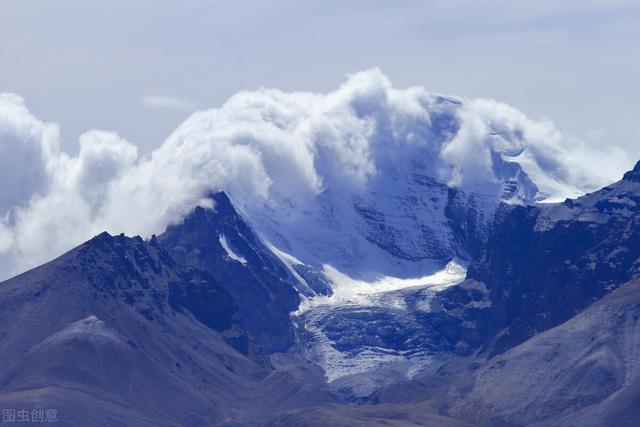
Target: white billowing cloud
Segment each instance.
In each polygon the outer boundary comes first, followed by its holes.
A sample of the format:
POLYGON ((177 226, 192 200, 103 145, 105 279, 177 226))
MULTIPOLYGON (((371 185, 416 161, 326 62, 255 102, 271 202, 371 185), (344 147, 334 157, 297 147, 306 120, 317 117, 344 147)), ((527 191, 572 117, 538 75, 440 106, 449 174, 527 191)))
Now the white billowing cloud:
POLYGON ((25 203, 37 193, 44 192, 51 181, 59 153, 58 143, 59 137, 58 125, 45 123, 37 119, 29 113, 22 98, 14 94, 0 94, 0 215, 5 215, 11 207, 25 203))
POLYGON ((71 184, 94 209, 102 203, 110 184, 133 166, 138 156, 138 151, 136 147, 113 132, 98 131, 94 130, 85 133, 79 137, 80 150, 77 157, 71 160, 70 170, 72 183, 71 184))
POLYGON ((113 132, 91 131, 80 136, 80 152, 73 158, 59 150, 59 131, 56 125, 41 122, 30 114, 21 98, 11 94, 2 94, 0 98, 0 144, 2 168, 0 172, 1 176, 2 200, 0 204, 0 269, 5 277, 48 260, 90 237, 100 226, 96 221, 103 206, 104 198, 110 186, 134 165, 137 155, 137 148, 113 132))
POLYGON ((162 231, 167 224, 177 221, 197 204, 206 203, 211 191, 226 190, 245 210, 301 205, 328 188, 350 191, 364 190, 372 180, 387 180, 390 186, 411 165, 450 185, 500 196, 502 180, 515 179, 525 188, 518 197, 524 202, 543 197, 557 198, 596 188, 618 177, 593 173, 595 165, 618 161, 618 152, 599 152, 563 135, 549 122, 532 121, 513 108, 491 100, 468 100, 432 95, 423 88, 395 89, 384 74, 375 69, 351 75, 337 90, 324 94, 263 89, 238 93, 219 108, 194 113, 167 138, 148 158, 139 158, 136 147, 112 132, 91 131, 80 136, 80 152, 74 157, 58 150, 59 134, 57 126, 41 122, 28 112, 21 97, 0 94, 0 270, 7 276, 42 263, 103 230, 148 236, 162 231), (534 181, 539 191, 529 185, 524 172, 534 181))
POLYGON ((196 110, 194 104, 188 101, 178 98, 170 96, 162 95, 151 95, 143 98, 143 103, 146 107, 156 109, 162 109, 177 110, 189 112, 196 110))
POLYGON ((461 128, 451 142, 444 147, 441 157, 454 168, 450 184, 475 189, 488 183, 499 181, 499 166, 492 158, 492 153, 499 153, 502 159, 508 162, 517 162, 539 188, 536 199, 554 201, 567 197, 573 197, 598 188, 607 182, 613 182, 620 177, 617 165, 624 164, 626 156, 621 149, 605 145, 601 147, 588 146, 582 141, 565 136, 548 121, 533 121, 517 110, 503 103, 486 99, 465 101, 465 106, 459 114, 461 118, 461 128))

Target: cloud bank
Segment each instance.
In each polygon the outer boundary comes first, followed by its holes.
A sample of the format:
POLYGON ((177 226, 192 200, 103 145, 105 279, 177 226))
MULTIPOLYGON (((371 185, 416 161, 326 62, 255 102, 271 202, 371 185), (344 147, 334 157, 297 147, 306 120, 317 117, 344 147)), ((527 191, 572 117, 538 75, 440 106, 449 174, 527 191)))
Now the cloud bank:
POLYGON ((563 136, 550 122, 530 120, 516 109, 490 99, 468 100, 430 94, 423 88, 396 89, 377 68, 349 76, 346 82, 335 91, 325 94, 300 92, 288 93, 273 89, 239 92, 221 107, 194 113, 149 156, 141 159, 135 146, 112 132, 92 130, 79 137, 79 152, 75 157, 61 151, 59 125, 42 122, 29 112, 23 99, 13 94, 0 94, 0 270, 4 278, 51 259, 103 230, 148 236, 162 231, 167 224, 177 221, 197 204, 206 204, 209 192, 220 190, 228 191, 236 202, 249 211, 313 198, 327 188, 342 187, 363 190, 372 179, 401 173, 405 164, 418 161, 427 166, 432 177, 453 186, 500 196, 504 179, 516 179, 522 185, 528 178, 536 185, 520 192, 516 201, 529 202, 537 199, 570 197, 618 179, 620 171, 594 166, 620 163, 622 153, 603 146, 601 150, 563 136))

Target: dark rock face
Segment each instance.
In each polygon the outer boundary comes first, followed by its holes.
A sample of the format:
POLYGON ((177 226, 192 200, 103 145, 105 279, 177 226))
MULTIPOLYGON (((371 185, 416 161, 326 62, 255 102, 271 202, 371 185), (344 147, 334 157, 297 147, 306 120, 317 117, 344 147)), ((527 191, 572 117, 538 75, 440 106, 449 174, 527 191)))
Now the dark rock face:
POLYGON ((100 295, 109 295, 124 301, 149 321, 165 315, 168 308, 191 315, 202 324, 229 337, 237 349, 247 354, 249 350, 249 339, 241 324, 240 314, 237 306, 227 291, 216 282, 214 278, 204 272, 184 268, 175 262, 166 251, 156 245, 145 242, 139 237, 129 238, 122 235, 113 237, 107 233, 103 233, 79 248, 77 258, 79 268, 87 274, 91 284, 100 295), (97 270, 92 270, 96 266, 104 267, 97 270))
POLYGON ((460 356, 469 356, 486 342, 496 329, 491 316, 491 304, 490 293, 483 283, 469 279, 457 286, 449 288, 435 295, 430 304, 430 312, 422 314, 422 324, 428 325, 440 336, 440 340, 447 343, 447 349, 453 354, 460 356))
POLYGON ((359 195, 353 198, 354 209, 366 225, 359 230, 368 241, 398 259, 415 262, 427 259, 437 260, 446 264, 455 254, 447 241, 448 235, 442 230, 434 229, 433 216, 440 214, 447 202, 447 186, 416 170, 409 174, 407 187, 400 187, 397 192, 388 190, 375 192, 375 197, 359 195), (397 218, 404 218, 400 222, 397 218), (407 222, 411 228, 407 229, 407 222))
MULTIPOLYGON (((469 259, 477 256, 488 234, 490 218, 485 217, 493 210, 487 206, 481 207, 484 197, 451 188, 422 172, 418 168, 407 175, 408 189, 398 191, 398 194, 390 190, 376 192, 374 197, 358 196, 354 198, 354 208, 367 225, 360 231, 367 240, 398 259, 416 262, 426 260, 432 260, 445 264, 455 257, 469 259)), ((484 200, 485 204, 490 205, 494 203, 484 200)))
POLYGON ((241 325, 238 309, 228 293, 207 275, 183 269, 163 250, 138 238, 116 237, 104 233, 51 262, 0 284, 0 407, 58 408, 60 422, 64 425, 188 425, 212 425, 229 415, 229 410, 220 398, 219 388, 224 388, 229 398, 242 400, 252 390, 251 379, 263 377, 269 370, 241 325))
POLYGON ((556 205, 532 207, 506 207, 500 216, 496 227, 481 255, 469 268, 468 278, 485 283, 491 293, 491 318, 493 326, 500 335, 492 344, 491 353, 499 353, 524 341, 533 335, 562 323, 621 284, 640 276, 640 184, 636 181, 635 168, 620 182, 594 193, 556 205))
MULTIPOLYGON (((157 244, 166 249, 173 259, 181 265, 207 273, 230 294, 239 310, 244 326, 266 352, 284 351, 293 344, 293 330, 289 316, 290 312, 295 310, 299 303, 299 297, 293 285, 293 280, 288 270, 259 239, 236 211, 225 193, 217 193, 212 197, 215 204, 214 209, 196 208, 181 224, 170 226, 165 233, 157 238, 157 244), (225 243, 237 258, 241 257, 245 261, 232 259, 223 245, 223 238, 225 243)), ((198 299, 195 293, 189 297, 186 293, 183 297, 194 301, 198 299)))
POLYGON ((478 201, 472 196, 470 196, 459 190, 449 188, 447 191, 447 203, 445 207, 445 214, 457 248, 461 248, 456 255, 462 258, 470 257, 475 258, 479 253, 488 235, 487 218, 484 218, 480 210, 477 206, 478 201))

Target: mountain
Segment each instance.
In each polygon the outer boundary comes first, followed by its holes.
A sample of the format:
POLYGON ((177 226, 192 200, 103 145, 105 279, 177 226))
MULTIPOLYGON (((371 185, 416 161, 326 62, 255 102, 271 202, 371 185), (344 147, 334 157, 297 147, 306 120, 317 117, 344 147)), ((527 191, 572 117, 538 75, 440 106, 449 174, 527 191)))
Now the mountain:
POLYGON ((243 399, 250 389, 249 379, 267 375, 267 363, 255 348, 241 323, 238 308, 228 293, 209 276, 181 268, 160 248, 139 238, 130 238, 103 233, 54 261, 0 284, 1 353, 0 402, 1 407, 57 408, 64 425, 156 425, 160 418, 168 425, 198 425, 215 422, 228 415, 225 399, 220 399, 220 391, 233 398, 243 399))
POLYGON ((558 204, 522 207, 518 206, 506 207, 481 255, 469 268, 467 278, 485 284, 491 295, 491 320, 498 335, 491 344, 493 353, 500 353, 538 333, 564 322, 620 285, 640 276, 640 178, 640 162, 618 182, 593 193, 558 204))
POLYGON ((476 372, 472 389, 462 402, 455 404, 450 412, 459 415, 465 414, 482 425, 510 425, 515 426, 534 425, 559 426, 635 426, 640 415, 640 281, 636 280, 623 285, 566 322, 534 337, 483 364, 476 372))
POLYGON ((322 366, 332 386, 347 400, 361 400, 385 384, 409 379, 427 370, 437 369, 442 359, 469 350, 446 343, 439 329, 439 324, 449 322, 449 318, 441 319, 442 313, 430 313, 428 300, 440 290, 463 281, 467 264, 479 254, 488 235, 499 201, 495 195, 474 193, 452 188, 434 178, 430 165, 418 159, 411 159, 407 164, 389 163, 386 170, 363 187, 355 188, 332 186, 312 201, 296 200, 267 209, 247 209, 248 220, 301 283, 302 303, 292 316, 299 327, 307 359, 322 366))
POLYGON ((28 112, 21 98, 9 99, 8 141, 25 142, 29 152, 47 154, 36 163, 47 179, 8 202, 0 226, 0 270, 20 268, 103 227, 144 234, 148 239, 102 233, 50 262, 0 284, 0 408, 56 408, 62 426, 418 426, 633 425, 638 415, 638 330, 640 275, 640 163, 619 182, 573 200, 563 198, 595 190, 603 180, 579 161, 592 156, 566 146, 566 139, 548 122, 534 122, 516 110, 491 100, 468 100, 431 94, 422 88, 396 89, 378 69, 354 74, 338 89, 326 94, 272 90, 242 91, 219 108, 194 113, 151 154, 138 159, 135 147, 113 134, 95 131, 83 136, 77 157, 58 150, 57 135, 28 112))
MULTIPOLYGON (((101 234, 51 262, 0 284, 0 367, 0 405, 4 408, 56 408, 61 425, 140 426, 204 426, 300 425, 304 408, 313 407, 317 417, 305 418, 306 425, 325 425, 326 418, 355 425, 376 418, 382 426, 397 417, 394 408, 334 408, 339 400, 325 382, 323 370, 300 357, 297 342, 288 353, 274 353, 275 345, 289 347, 293 322, 282 325, 279 312, 295 302, 298 294, 290 291, 290 271, 270 253, 238 215, 224 194, 215 194, 215 209, 198 208, 164 234, 144 242, 141 238, 101 234), (263 302, 270 310, 250 312, 263 302), (271 296, 272 300, 257 300, 254 295, 271 296)), ((452 418, 438 415, 435 409, 420 411, 425 421, 407 420, 406 425, 467 425, 452 418)))
POLYGON ((234 205, 225 193, 211 194, 211 207, 199 207, 152 239, 103 233, 54 260, 0 284, 0 407, 57 408, 62 425, 273 426, 377 425, 416 426, 632 425, 638 414, 638 321, 640 310, 640 162, 621 181, 577 199, 554 204, 523 205, 491 202, 482 195, 452 189, 415 173, 398 179, 398 192, 375 190, 323 192, 315 209, 283 226, 280 238, 256 216, 234 205), (440 237, 424 247, 432 234, 440 237))
POLYGON ((173 259, 183 266, 192 268, 208 273, 230 294, 237 305, 245 326, 266 352, 284 351, 294 343, 293 328, 288 314, 298 307, 300 300, 295 279, 284 264, 267 248, 240 216, 225 193, 217 193, 211 196, 215 210, 198 207, 180 224, 171 226, 156 240, 158 245, 166 249, 173 259))

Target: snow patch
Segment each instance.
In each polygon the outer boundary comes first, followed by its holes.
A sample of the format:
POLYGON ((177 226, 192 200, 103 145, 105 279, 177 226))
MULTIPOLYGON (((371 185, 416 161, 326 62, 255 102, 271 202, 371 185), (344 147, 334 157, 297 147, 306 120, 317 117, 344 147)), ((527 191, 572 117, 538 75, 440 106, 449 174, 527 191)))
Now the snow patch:
POLYGON ((309 295, 316 295, 315 291, 311 288, 305 279, 295 270, 294 265, 304 265, 301 261, 295 257, 279 249, 263 238, 262 239, 263 242, 268 248, 287 268, 297 282, 303 289, 297 289, 300 293, 301 298, 305 301, 309 295))
POLYGON ((236 254, 230 247, 226 239, 225 235, 220 235, 219 237, 219 241, 222 246, 226 252, 228 257, 233 260, 239 262, 244 265, 248 264, 247 263, 247 260, 243 257, 239 255, 236 254))

